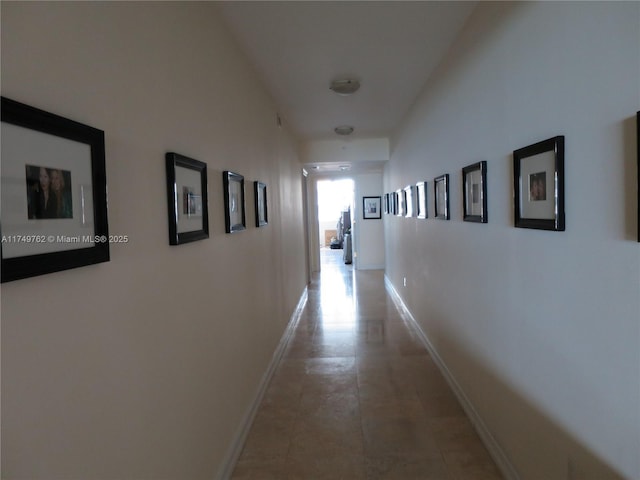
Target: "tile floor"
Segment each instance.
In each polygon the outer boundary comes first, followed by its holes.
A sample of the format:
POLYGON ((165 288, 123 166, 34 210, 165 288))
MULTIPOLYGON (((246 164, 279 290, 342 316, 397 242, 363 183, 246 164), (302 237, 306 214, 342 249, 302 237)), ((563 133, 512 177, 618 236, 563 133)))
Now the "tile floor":
POLYGON ((322 271, 310 285, 308 302, 293 336, 264 396, 231 479, 323 480, 393 479, 402 480, 498 480, 502 477, 444 379, 411 327, 404 322, 385 290, 382 271, 356 271, 342 262, 342 250, 322 250, 322 271))

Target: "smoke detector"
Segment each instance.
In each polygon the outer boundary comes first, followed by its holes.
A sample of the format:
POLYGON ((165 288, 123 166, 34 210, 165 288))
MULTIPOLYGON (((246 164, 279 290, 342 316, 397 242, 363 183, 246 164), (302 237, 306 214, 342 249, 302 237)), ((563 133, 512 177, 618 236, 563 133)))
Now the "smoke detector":
POLYGON ((350 79, 338 79, 340 80, 335 80, 330 84, 330 89, 336 93, 343 96, 350 95, 356 92, 360 87, 360 83, 358 80, 350 79))
POLYGON ((343 125, 344 126, 339 126, 334 129, 335 133, 339 135, 349 135, 354 132, 354 128, 353 126, 343 125))

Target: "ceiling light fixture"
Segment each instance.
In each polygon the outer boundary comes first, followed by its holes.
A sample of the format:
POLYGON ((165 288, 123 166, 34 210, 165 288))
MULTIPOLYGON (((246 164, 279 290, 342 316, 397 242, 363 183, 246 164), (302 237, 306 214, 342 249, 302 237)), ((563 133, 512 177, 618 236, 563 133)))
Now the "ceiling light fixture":
POLYGON ((339 126, 334 129, 335 133, 339 135, 349 135, 354 132, 354 128, 353 126, 343 125, 344 126, 339 126))
POLYGON ((338 79, 331 82, 330 89, 336 93, 340 95, 350 95, 356 92, 360 87, 360 83, 358 80, 350 79, 338 79))
POLYGON ((345 171, 350 170, 350 166, 348 165, 342 165, 339 167, 341 171, 345 171))

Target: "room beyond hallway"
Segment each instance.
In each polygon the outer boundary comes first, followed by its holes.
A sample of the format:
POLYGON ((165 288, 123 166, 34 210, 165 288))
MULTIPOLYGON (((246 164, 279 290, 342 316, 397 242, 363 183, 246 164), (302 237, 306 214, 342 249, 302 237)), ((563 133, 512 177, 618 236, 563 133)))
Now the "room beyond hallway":
POLYGON ((265 394, 232 477, 233 480, 262 479, 354 480, 358 479, 495 480, 502 478, 498 470, 447 384, 411 326, 405 322, 385 290, 383 270, 357 271, 342 262, 342 250, 321 249, 322 271, 317 274, 309 288, 308 301, 293 335, 265 394))

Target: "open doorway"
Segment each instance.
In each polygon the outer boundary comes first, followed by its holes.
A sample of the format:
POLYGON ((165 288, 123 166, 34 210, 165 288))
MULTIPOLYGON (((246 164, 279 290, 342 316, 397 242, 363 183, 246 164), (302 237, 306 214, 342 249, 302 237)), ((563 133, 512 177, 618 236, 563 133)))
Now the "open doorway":
POLYGON ((318 227, 321 264, 326 262, 333 263, 337 262, 352 263, 352 215, 354 203, 354 181, 350 179, 321 180, 317 181, 318 227))

